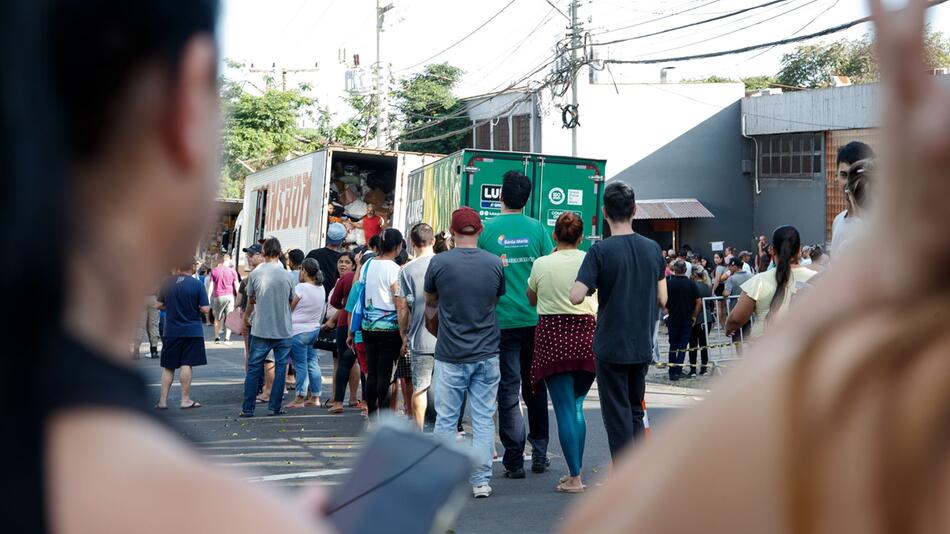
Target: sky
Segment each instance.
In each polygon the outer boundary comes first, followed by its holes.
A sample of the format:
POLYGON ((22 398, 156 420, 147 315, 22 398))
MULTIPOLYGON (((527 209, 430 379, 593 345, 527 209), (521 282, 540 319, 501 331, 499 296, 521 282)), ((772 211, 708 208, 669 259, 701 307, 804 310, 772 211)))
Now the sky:
MULTIPOLYGON (((394 8, 386 14, 382 39, 382 60, 397 78, 420 71, 421 67, 409 68, 435 55, 509 5, 500 15, 466 40, 427 62, 447 62, 466 71, 456 91, 462 97, 500 90, 539 66, 552 55, 555 42, 567 33, 568 20, 545 0, 381 0, 383 5, 391 2, 394 8)), ((332 111, 346 116, 342 103, 346 66, 339 61, 343 53, 349 62, 358 53, 363 67, 376 61, 375 0, 224 0, 221 24, 221 45, 224 57, 261 68, 317 69, 313 72, 287 75, 291 86, 304 80, 314 86, 313 95, 332 111)), ((810 33, 865 16, 868 12, 866 0, 789 0, 701 26, 596 49, 601 59, 664 58, 729 49, 810 33)), ((578 14, 594 43, 650 33, 762 4, 768 0, 581 0, 578 14)), ((790 45, 713 59, 643 66, 612 65, 610 73, 618 83, 658 82, 660 67, 676 66, 669 74, 671 81, 717 75, 733 78, 778 72, 782 54, 794 48, 790 45)), ((950 2, 929 10, 932 27, 950 34, 950 2)), ((858 38, 871 30, 869 23, 823 39, 858 38)), ((568 13, 569 0, 550 0, 562 13, 568 13)))

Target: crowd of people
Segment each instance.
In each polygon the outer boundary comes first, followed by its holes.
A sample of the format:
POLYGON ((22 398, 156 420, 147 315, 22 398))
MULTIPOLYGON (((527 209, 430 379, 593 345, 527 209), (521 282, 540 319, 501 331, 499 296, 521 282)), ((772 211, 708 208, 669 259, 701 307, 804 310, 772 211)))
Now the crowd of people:
MULTIPOLYGON (((409 235, 425 274, 400 268, 405 245, 398 230, 383 230, 372 251, 346 260, 338 249, 335 263, 284 255, 276 238, 246 249, 251 272, 236 288, 249 356, 242 415, 252 416, 258 395, 266 394, 270 413, 281 413, 287 359, 296 359, 303 403, 319 398, 309 366, 322 331, 335 329, 365 369, 365 399, 372 418, 385 409, 401 361, 431 379, 436 433, 452 439, 464 404, 472 411, 474 446, 481 460, 471 480, 475 497, 489 497, 495 410, 506 450, 505 471, 512 479, 525 477, 516 455, 532 444, 532 470, 546 470, 546 424, 529 411, 546 393, 554 404, 568 475, 558 482, 561 492, 583 491, 584 396, 595 379, 611 453, 617 461, 607 484, 565 517, 564 531, 852 532, 947 532, 947 485, 948 289, 940 270, 950 254, 945 237, 950 94, 923 70, 925 0, 913 0, 894 13, 871 1, 882 82, 882 165, 858 144, 837 154, 848 209, 836 219, 832 269, 816 273, 804 263, 800 236, 792 226, 779 227, 757 252, 714 263, 726 280, 722 292, 740 300, 726 318, 727 332, 741 331, 752 317, 765 334, 737 378, 623 459, 617 454, 643 434, 643 389, 661 309, 670 313, 678 347, 695 326, 704 276, 683 253, 669 265, 657 243, 633 232, 634 193, 622 182, 608 185, 602 204, 613 236, 580 253, 576 221, 569 213, 558 218, 553 237, 520 212, 527 196, 523 175, 507 174, 501 195, 505 214, 485 223, 468 207, 454 212, 448 237, 430 240, 431 230, 418 225, 409 235), (323 300, 348 277, 351 285, 332 319, 323 300), (515 398, 519 392, 529 408, 526 426, 515 398), (260 391, 270 357, 274 378, 260 391), (324 267, 338 269, 328 282, 324 267)), ((13 439, 5 440, 4 517, 10 531, 260 531, 326 532, 321 501, 306 491, 282 497, 211 465, 144 404, 146 383, 128 363, 129 341, 144 314, 148 325, 163 311, 161 410, 176 370, 182 382, 181 409, 199 408, 184 384, 205 360, 201 321, 215 307, 228 325, 228 281, 210 293, 196 277, 191 238, 206 228, 218 174, 218 101, 215 1, 141 0, 132 9, 123 2, 8 2, 0 4, 2 153, 10 185, 2 236, 5 249, 44 261, 11 262, 1 294, 10 308, 37 300, 44 306, 8 318, 0 393, 9 406, 13 439), (175 513, 154 513, 168 495, 177 495, 175 513)), ((339 354, 333 408, 352 379, 339 354)))
MULTIPOLYGON (((256 404, 267 404, 268 415, 284 414, 286 409, 325 406, 331 414, 342 414, 347 406, 374 420, 381 411, 396 410, 402 392, 402 413, 424 431, 458 437, 466 407, 471 421, 473 447, 481 465, 470 478, 474 497, 489 497, 496 432, 503 448, 504 477, 524 480, 526 453, 530 453, 532 473, 544 473, 549 467, 548 398, 552 402, 568 474, 559 481, 558 492, 584 492, 582 473, 586 428, 583 405, 595 379, 611 454, 615 456, 644 432, 646 372, 657 359, 659 324, 665 324, 669 340, 667 363, 671 382, 709 372, 708 332, 717 321, 741 352, 744 343, 761 335, 769 323, 789 311, 795 294, 808 286, 829 258, 819 245, 806 250, 795 227, 783 226, 759 240, 756 254, 727 247, 709 262, 686 246, 670 252, 631 230, 636 207, 634 191, 623 183, 612 183, 605 189, 604 212, 612 236, 582 252, 583 222, 573 211, 560 215, 550 236, 541 223, 522 213, 531 193, 530 179, 513 170, 502 177, 501 215, 484 222, 470 207, 453 212, 448 237, 424 223, 414 225, 406 241, 398 229, 384 229, 363 247, 347 248, 342 224, 329 224, 325 246, 305 254, 299 248, 285 252, 275 237, 244 249, 250 273, 241 278, 227 256, 217 258, 203 285, 194 274, 195 264, 176 271, 158 291, 154 308, 165 313, 161 361, 164 372, 158 409, 167 409, 167 393, 176 370, 180 370, 182 409, 202 406, 190 397, 191 368, 206 363, 200 336, 202 317, 211 309, 215 343, 230 343, 229 313, 241 316, 247 368, 241 417, 253 417, 256 404), (331 395, 324 401, 319 349, 332 356, 331 395), (284 405, 285 387, 296 394, 284 405)), ((873 151, 857 141, 842 147, 838 156, 849 206, 845 233, 858 228, 874 174, 873 151)), ((853 236, 836 236, 843 247, 853 236)))

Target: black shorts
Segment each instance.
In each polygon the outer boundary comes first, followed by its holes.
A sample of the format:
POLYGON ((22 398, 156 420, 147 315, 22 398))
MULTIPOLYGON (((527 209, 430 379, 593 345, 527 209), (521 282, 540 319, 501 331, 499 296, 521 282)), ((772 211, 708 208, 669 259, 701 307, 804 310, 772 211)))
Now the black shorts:
POLYGON ((205 349, 204 339, 200 337, 177 337, 175 338, 163 338, 163 347, 161 352, 160 363, 161 367, 167 369, 177 369, 183 366, 198 366, 205 365, 207 361, 205 349))

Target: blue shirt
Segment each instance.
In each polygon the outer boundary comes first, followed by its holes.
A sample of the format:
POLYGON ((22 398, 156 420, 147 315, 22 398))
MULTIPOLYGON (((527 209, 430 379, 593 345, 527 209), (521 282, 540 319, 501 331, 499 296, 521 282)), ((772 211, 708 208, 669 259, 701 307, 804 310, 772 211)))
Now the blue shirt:
POLYGON ((195 278, 185 275, 177 275, 166 280, 158 295, 158 299, 165 307, 166 316, 163 337, 167 338, 190 337, 204 337, 200 308, 209 305, 208 295, 203 285, 195 278))

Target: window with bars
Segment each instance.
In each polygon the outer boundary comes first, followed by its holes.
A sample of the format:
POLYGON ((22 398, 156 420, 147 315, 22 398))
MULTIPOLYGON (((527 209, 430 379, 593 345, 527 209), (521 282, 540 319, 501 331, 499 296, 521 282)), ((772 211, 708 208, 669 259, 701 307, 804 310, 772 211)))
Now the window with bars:
POLYGON ((820 133, 805 133, 764 136, 757 138, 759 151, 759 176, 767 178, 792 178, 807 179, 822 175, 823 135, 820 133))
POLYGON ((531 152, 531 138, 530 115, 516 115, 495 118, 491 121, 486 121, 479 126, 475 126, 479 121, 473 121, 472 133, 466 139, 466 146, 478 149, 490 149, 508 151, 531 152))
POLYGON ((512 132, 513 150, 523 152, 531 152, 530 125, 530 115, 518 115, 512 117, 512 132))

